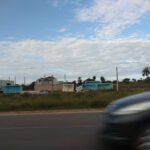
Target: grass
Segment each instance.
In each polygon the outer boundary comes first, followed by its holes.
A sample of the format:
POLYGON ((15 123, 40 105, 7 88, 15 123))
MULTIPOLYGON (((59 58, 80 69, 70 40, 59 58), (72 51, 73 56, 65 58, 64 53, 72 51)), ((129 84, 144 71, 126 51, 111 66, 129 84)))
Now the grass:
POLYGON ((13 111, 40 110, 60 109, 73 109, 92 108, 104 108, 110 103, 115 100, 120 98, 149 90, 149 88, 132 88, 130 89, 123 89, 119 92, 117 94, 117 92, 113 90, 105 91, 91 91, 79 93, 70 93, 56 92, 44 95, 40 95, 22 94, 0 94, 0 111, 13 111))

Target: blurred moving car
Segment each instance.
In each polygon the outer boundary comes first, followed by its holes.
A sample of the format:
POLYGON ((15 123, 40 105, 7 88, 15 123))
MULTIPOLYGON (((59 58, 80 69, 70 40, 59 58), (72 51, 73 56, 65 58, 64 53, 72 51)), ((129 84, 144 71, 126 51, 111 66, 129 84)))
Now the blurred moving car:
POLYGON ((119 149, 126 147, 136 150, 150 150, 150 92, 146 93, 138 94, 137 95, 131 96, 118 100, 114 102, 108 106, 104 113, 103 120, 103 125, 101 134, 102 138, 102 140, 106 149, 108 148, 112 149, 114 147, 120 147, 119 149))

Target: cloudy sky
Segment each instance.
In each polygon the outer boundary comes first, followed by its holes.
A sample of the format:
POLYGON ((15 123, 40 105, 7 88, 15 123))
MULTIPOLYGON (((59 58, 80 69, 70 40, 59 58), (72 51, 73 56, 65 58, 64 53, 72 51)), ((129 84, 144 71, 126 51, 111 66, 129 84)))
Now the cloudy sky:
POLYGON ((19 83, 23 82, 23 77, 26 76, 28 83, 35 80, 41 76, 54 74, 59 80, 63 80, 65 73, 68 80, 76 80, 80 75, 83 79, 96 75, 99 81, 100 76, 105 76, 107 80, 115 79, 115 67, 118 66, 119 70, 119 78, 120 80, 126 77, 135 78, 141 78, 143 67, 150 65, 150 0, 0 0, 0 79, 9 79, 9 75, 12 80, 16 76, 19 83))

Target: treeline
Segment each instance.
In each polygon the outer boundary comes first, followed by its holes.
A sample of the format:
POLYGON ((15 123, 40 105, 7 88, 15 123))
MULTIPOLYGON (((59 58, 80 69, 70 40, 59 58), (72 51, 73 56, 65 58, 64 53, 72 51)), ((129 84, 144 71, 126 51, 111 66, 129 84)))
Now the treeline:
POLYGON ((145 67, 144 67, 142 71, 142 76, 147 78, 143 79, 141 78, 137 80, 133 78, 134 79, 126 78, 121 81, 124 83, 131 83, 129 82, 134 83, 138 82, 143 83, 150 83, 150 76, 149 78, 150 72, 150 67, 149 66, 145 67))

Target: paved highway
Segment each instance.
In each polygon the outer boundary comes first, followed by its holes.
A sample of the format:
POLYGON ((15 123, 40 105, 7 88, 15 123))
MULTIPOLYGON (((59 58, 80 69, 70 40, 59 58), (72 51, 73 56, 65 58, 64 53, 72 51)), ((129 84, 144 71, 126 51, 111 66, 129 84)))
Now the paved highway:
POLYGON ((24 115, 0 116, 0 150, 98 150, 98 149, 102 150, 100 146, 99 141, 98 135, 100 127, 100 112, 93 112, 91 113, 70 113, 54 114, 28 115, 24 115))

